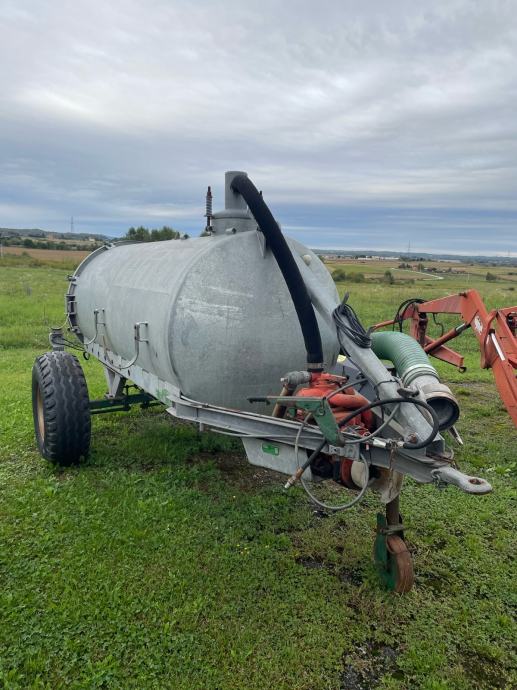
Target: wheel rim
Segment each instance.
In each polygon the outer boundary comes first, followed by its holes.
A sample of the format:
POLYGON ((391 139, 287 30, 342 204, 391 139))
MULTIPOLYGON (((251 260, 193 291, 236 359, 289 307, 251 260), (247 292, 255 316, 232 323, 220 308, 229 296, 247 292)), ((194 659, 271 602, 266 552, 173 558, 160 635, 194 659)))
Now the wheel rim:
POLYGON ((37 392, 36 400, 37 418, 38 430, 41 440, 44 441, 45 437, 44 411, 42 394, 41 389, 38 385, 37 392))

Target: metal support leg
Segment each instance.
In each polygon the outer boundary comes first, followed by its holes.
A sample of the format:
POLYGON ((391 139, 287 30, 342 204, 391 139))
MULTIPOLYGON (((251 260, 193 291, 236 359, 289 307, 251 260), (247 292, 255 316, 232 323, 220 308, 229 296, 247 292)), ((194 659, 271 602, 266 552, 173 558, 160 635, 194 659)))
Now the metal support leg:
POLYGON ((104 372, 108 387, 108 391, 105 397, 111 400, 122 397, 124 389, 127 379, 117 372, 104 365, 104 372))
POLYGON ((388 527, 394 526, 398 526, 401 522, 400 509, 400 495, 397 495, 395 498, 386 504, 386 522, 388 527))

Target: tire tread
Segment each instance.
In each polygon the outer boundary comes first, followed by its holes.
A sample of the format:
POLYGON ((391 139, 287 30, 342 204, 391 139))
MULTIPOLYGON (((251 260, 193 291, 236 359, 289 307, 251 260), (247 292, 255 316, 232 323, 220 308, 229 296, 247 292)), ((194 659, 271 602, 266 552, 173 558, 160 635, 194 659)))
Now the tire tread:
POLYGON ((89 450, 91 434, 91 421, 87 386, 83 371, 77 358, 68 352, 60 351, 46 352, 36 359, 33 369, 33 408, 36 437, 41 454, 50 461, 60 465, 68 465, 77 463, 81 457, 86 457, 89 450), (45 434, 42 440, 39 431, 37 417, 37 392, 39 387, 42 394, 45 434))

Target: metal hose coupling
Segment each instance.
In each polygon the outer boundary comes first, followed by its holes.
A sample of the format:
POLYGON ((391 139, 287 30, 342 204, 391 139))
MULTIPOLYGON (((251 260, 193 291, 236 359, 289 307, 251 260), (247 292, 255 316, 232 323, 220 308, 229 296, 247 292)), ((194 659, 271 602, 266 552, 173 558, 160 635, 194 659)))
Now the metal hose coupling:
POLYGON ((290 388, 294 389, 299 386, 311 382, 311 373, 307 371, 293 371, 287 373, 281 380, 282 385, 290 388))
POLYGON ((456 422, 460 415, 460 409, 457 401, 450 389, 437 378, 419 387, 425 399, 437 414, 439 421, 439 427, 440 431, 450 429, 456 422))
POLYGON ((305 466, 301 466, 289 477, 285 485, 284 484, 284 489, 287 490, 291 487, 298 481, 299 481, 301 477, 305 471, 306 467, 305 466))
POLYGON ((412 386, 420 391, 425 400, 435 411, 439 421, 439 430, 443 431, 453 426, 459 417, 460 411, 459 405, 452 392, 445 384, 441 383, 437 372, 430 362, 427 355, 419 343, 410 336, 404 333, 389 331, 380 331, 372 334, 372 349, 379 358, 390 360, 394 364, 397 374, 402 381, 404 387, 412 386))

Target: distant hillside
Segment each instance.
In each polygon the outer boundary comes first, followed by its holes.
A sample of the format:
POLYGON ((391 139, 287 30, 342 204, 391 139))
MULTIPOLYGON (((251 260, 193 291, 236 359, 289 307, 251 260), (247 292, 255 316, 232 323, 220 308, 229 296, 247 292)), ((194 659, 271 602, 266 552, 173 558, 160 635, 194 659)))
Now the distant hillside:
POLYGON ((61 233, 51 231, 47 231, 36 228, 29 229, 25 228, 0 228, 0 237, 10 238, 17 237, 22 237, 42 239, 67 240, 86 241, 92 238, 100 242, 108 241, 113 238, 105 235, 93 233, 73 233, 69 232, 61 233))
POLYGON ((409 261, 457 261, 463 263, 474 263, 507 266, 517 266, 517 257, 493 256, 485 256, 481 255, 475 256, 438 253, 422 253, 418 252, 404 253, 394 251, 376 250, 354 250, 322 249, 312 249, 316 254, 328 257, 353 258, 398 258, 409 261))

